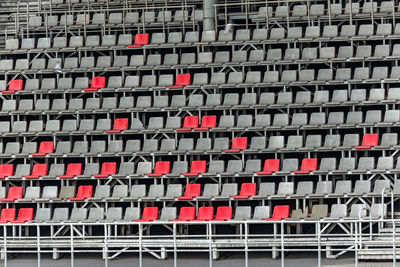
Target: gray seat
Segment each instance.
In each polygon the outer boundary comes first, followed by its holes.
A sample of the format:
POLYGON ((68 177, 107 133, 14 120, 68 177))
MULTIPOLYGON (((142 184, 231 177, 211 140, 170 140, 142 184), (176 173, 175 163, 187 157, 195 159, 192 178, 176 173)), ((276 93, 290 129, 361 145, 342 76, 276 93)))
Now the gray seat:
POLYGON ((332 193, 333 185, 332 186, 332 181, 319 181, 317 184, 316 188, 315 193, 311 194, 311 196, 316 197, 323 197, 327 195, 332 193))
POLYGON ((346 174, 351 171, 355 169, 355 158, 341 158, 340 160, 338 169, 333 171, 334 174, 346 174))
POLYGON ((100 201, 110 197, 111 191, 111 189, 109 185, 97 185, 99 186, 96 186, 94 196, 90 199, 96 201, 100 201))
POLYGON ((151 186, 150 184, 149 192, 147 196, 148 197, 142 197, 143 200, 156 200, 164 196, 164 185, 158 185, 152 184, 151 186))
POLYGON ((26 188, 25 194, 23 198, 19 201, 27 202, 36 201, 36 199, 40 198, 40 187, 36 187, 30 186, 26 188))
POLYGON ((209 163, 208 171, 205 173, 203 173, 203 176, 206 177, 211 177, 219 175, 224 172, 225 168, 225 162, 222 160, 214 160, 209 163))
POLYGON ((113 200, 117 201, 122 199, 128 197, 128 185, 115 185, 113 188, 112 194, 111 197, 108 198, 108 200, 113 200))
POLYGON ((371 189, 371 181, 369 180, 357 180, 354 187, 354 191, 353 192, 348 194, 348 195, 353 197, 358 196, 362 196, 365 194, 369 193, 371 189))
POLYGON ((50 221, 51 217, 51 209, 49 208, 38 208, 36 211, 36 213, 34 221, 36 223, 42 223, 50 221))
POLYGON ((176 219, 177 217, 177 208, 175 207, 163 207, 159 220, 160 221, 171 221, 176 219))
POLYGON ((182 196, 182 185, 180 184, 169 184, 167 188, 167 190, 165 196, 160 198, 160 200, 173 200, 178 197, 181 196, 182 196))
POLYGON ((53 214, 52 220, 51 220, 47 222, 54 223, 60 223, 65 221, 69 219, 69 209, 67 208, 55 208, 53 214))
POLYGON ((58 196, 58 187, 56 186, 44 186, 43 191, 41 198, 36 198, 36 201, 43 202, 47 202, 51 200, 56 199, 58 196))
POLYGON ((294 171, 299 169, 298 168, 299 163, 298 159, 284 159, 282 164, 282 168, 281 171, 276 172, 277 175, 288 175, 294 171))
POLYGON ((285 198, 294 194, 294 183, 292 182, 280 182, 278 186, 278 190, 276 194, 271 196, 271 198, 285 198))
POLYGON ((237 206, 235 210, 235 215, 232 221, 240 221, 249 220, 251 217, 251 207, 249 206, 237 206))
POLYGON ((223 183, 221 194, 215 197, 216 200, 228 200, 232 197, 236 195, 237 195, 238 189, 238 185, 235 183, 225 183, 224 185, 223 183))
POLYGON ((202 195, 195 198, 198 200, 210 200, 215 197, 219 195, 219 188, 218 184, 212 184, 206 183, 208 184, 205 184, 202 195))
POLYGON ((227 150, 229 146, 229 138, 221 137, 217 137, 219 138, 215 138, 213 147, 213 151, 214 151, 218 152, 227 150))
POLYGON ((88 209, 86 208, 73 208, 71 212, 71 216, 70 216, 69 220, 64 221, 64 222, 71 223, 75 223, 84 221, 87 217, 88 209))
POLYGON ((269 197, 275 194, 276 189, 275 187, 275 183, 273 182, 262 182, 259 187, 259 191, 257 195, 252 196, 252 199, 256 199, 254 200, 260 199, 264 199, 269 197))
POLYGON ((74 197, 75 193, 75 186, 61 186, 60 188, 60 192, 59 196, 54 200, 65 200, 74 197))
POLYGON ((357 134, 345 134, 344 139, 343 137, 343 142, 342 146, 338 147, 340 149, 350 149, 355 146, 359 145, 359 135, 357 134))
POLYGON ((135 176, 143 176, 149 173, 152 173, 152 166, 151 162, 139 162, 137 166, 137 167, 136 171, 135 176))
POLYGON ((313 182, 309 181, 302 181, 297 184, 297 188, 296 192, 292 197, 298 198, 302 198, 310 196, 313 192, 313 182))
POLYGON ((111 207, 107 210, 104 222, 110 223, 112 222, 116 222, 122 220, 122 208, 120 207, 111 207))
POLYGON ((128 207, 125 209, 125 213, 123 219, 119 221, 127 222, 131 222, 140 219, 140 208, 136 207, 128 207))
POLYGON ((92 223, 98 222, 104 220, 104 209, 102 208, 90 208, 88 218, 84 220, 81 222, 92 223))
POLYGON ((146 185, 142 185, 144 184, 140 185, 133 185, 131 189, 130 194, 128 199, 133 200, 141 199, 141 198, 146 196, 146 185))

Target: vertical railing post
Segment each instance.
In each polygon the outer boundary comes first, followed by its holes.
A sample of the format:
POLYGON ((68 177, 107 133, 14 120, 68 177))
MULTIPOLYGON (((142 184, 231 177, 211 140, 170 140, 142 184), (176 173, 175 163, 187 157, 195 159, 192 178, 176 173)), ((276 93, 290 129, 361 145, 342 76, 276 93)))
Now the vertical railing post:
POLYGON ((211 223, 208 222, 206 225, 207 229, 207 231, 206 231, 208 235, 209 243, 209 267, 212 267, 213 263, 213 256, 212 239, 212 227, 211 223))
POLYGON ((358 244, 357 240, 358 224, 355 222, 353 222, 354 226, 354 230, 355 246, 355 267, 358 267, 358 244))
POLYGON ((317 234, 318 250, 318 267, 322 266, 321 265, 321 244, 320 240, 321 234, 321 227, 320 222, 317 222, 317 225, 316 230, 317 234))
POLYGON ((177 245, 176 230, 176 223, 174 223, 173 226, 173 233, 174 249, 174 267, 177 267, 177 245))
POLYGON ((282 221, 281 221, 280 225, 281 231, 281 266, 283 267, 285 266, 284 259, 284 225, 282 221))
POLYGON ((142 232, 143 230, 142 225, 143 224, 139 223, 139 267, 142 267, 142 232))
POLYGON ((104 255, 105 263, 105 267, 108 267, 108 225, 106 224, 104 224, 104 255))
POLYGON ((4 225, 3 227, 3 231, 4 247, 3 251, 4 255, 4 267, 7 267, 7 232, 6 225, 4 225))
MULTIPOLYGON (((396 235, 395 222, 393 218, 391 219, 392 221, 392 225, 393 241, 393 266, 396 267, 396 235)), ((392 204, 393 206, 393 201, 392 204)))
POLYGON ((37 266, 40 267, 41 265, 40 244, 40 228, 38 224, 37 226, 37 253, 37 266))
POLYGON ((71 252, 71 267, 74 267, 74 249, 73 234, 73 226, 71 223, 70 228, 70 236, 71 252))
POLYGON ((245 227, 244 226, 245 230, 245 234, 244 232, 245 236, 245 267, 248 267, 248 225, 246 221, 244 225, 245 227))

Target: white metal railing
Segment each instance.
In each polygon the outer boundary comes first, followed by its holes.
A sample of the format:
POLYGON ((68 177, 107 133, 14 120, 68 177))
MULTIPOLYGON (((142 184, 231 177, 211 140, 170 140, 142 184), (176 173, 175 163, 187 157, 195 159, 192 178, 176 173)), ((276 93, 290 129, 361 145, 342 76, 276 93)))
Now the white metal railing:
POLYGON ((215 222, 181 222, 119 223, 50 223, 38 224, 34 223, 1 225, 3 236, 0 245, 1 252, 4 259, 4 266, 7 267, 7 257, 8 253, 25 254, 37 254, 37 266, 41 266, 41 258, 43 254, 53 253, 55 248, 59 253, 70 253, 71 266, 74 266, 76 255, 80 253, 102 253, 104 257, 104 265, 107 267, 109 258, 122 253, 133 253, 138 255, 139 267, 143 264, 143 253, 149 253, 156 255, 163 253, 173 253, 174 267, 179 263, 178 254, 188 252, 209 253, 209 266, 213 265, 214 255, 223 252, 229 252, 244 253, 244 266, 248 266, 249 252, 268 252, 281 255, 281 266, 285 265, 284 252, 298 252, 305 251, 317 253, 317 266, 321 266, 322 253, 354 253, 355 267, 358 263, 360 250, 365 251, 369 249, 376 251, 392 251, 394 259, 392 266, 396 266, 395 256, 397 247, 400 243, 400 239, 395 232, 395 224, 400 223, 400 219, 376 219, 367 218, 359 220, 297 221, 237 221, 215 222), (320 230, 328 223, 346 223, 353 226, 351 233, 326 233, 320 230), (392 233, 382 233, 362 232, 363 225, 376 223, 391 223, 393 228, 392 233), (286 229, 295 224, 308 224, 314 225, 315 232, 307 234, 290 234, 286 229), (165 225, 172 226, 172 234, 145 234, 153 225, 165 225), (251 225, 274 225, 274 233, 254 234, 249 230, 251 225), (182 234, 178 229, 182 227, 189 227, 194 225, 204 226, 204 233, 193 235, 182 234), (233 225, 242 229, 239 234, 217 234, 216 227, 233 225), (42 234, 50 231, 40 231, 50 227, 67 227, 70 235, 56 236, 49 234, 42 234), (137 230, 136 234, 124 235, 118 234, 123 226, 128 226, 137 230), (102 230, 105 234, 90 236, 85 230, 95 226, 102 230), (38 233, 34 236, 24 236, 23 227, 26 231, 32 228, 38 233))

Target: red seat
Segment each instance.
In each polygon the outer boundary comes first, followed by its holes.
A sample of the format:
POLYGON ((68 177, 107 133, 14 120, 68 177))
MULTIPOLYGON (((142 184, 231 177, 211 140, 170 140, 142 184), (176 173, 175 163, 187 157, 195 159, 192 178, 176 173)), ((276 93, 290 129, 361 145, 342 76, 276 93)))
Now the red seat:
POLYGON ((198 127, 199 120, 198 116, 188 116, 184 118, 184 123, 183 128, 175 129, 178 131, 189 131, 194 129, 198 127))
POLYGON ((212 221, 226 221, 232 219, 232 213, 233 215, 232 207, 228 206, 222 206, 218 207, 215 219, 212 221))
POLYGON ((295 174, 306 174, 311 172, 317 170, 317 158, 306 158, 302 160, 301 169, 297 171, 294 171, 295 174))
POLYGON ((39 152, 37 153, 33 153, 32 156, 45 156, 50 153, 53 153, 54 151, 54 143, 51 141, 44 141, 46 142, 41 142, 39 148, 39 152))
POLYGON ((193 161, 191 165, 191 168, 189 173, 185 173, 184 176, 187 177, 193 176, 197 176, 205 172, 206 172, 206 161, 193 161))
POLYGON ((13 174, 13 164, 0 164, 0 179, 3 179, 9 176, 12 176, 13 174))
POLYGON ((269 159, 265 160, 263 171, 259 172, 256 173, 259 175, 269 175, 280 170, 280 160, 278 159, 269 159))
POLYGON ((184 88, 186 86, 191 84, 191 75, 189 74, 178 74, 176 78, 176 82, 175 85, 171 86, 168 87, 172 89, 177 88, 184 88))
POLYGON ((105 84, 106 80, 105 77, 93 77, 92 80, 91 87, 89 88, 85 88, 84 91, 98 91, 100 89, 105 88, 105 84))
POLYGON ((76 197, 70 198, 71 201, 82 201, 88 198, 92 197, 93 193, 93 186, 89 185, 85 185, 87 186, 79 186, 78 191, 76 197))
POLYGON ((379 135, 377 134, 364 134, 361 146, 356 146, 353 148, 358 149, 369 149, 373 147, 373 146, 377 146, 379 141, 379 135))
POLYGON ((16 213, 16 209, 14 208, 5 208, 4 210, 3 208, 1 212, 0 223, 7 223, 15 220, 16 213))
POLYGON ((235 199, 247 199, 252 196, 256 194, 256 191, 257 187, 256 183, 243 183, 241 186, 240 194, 236 196, 232 197, 235 199))
POLYGON ((149 174, 147 174, 147 176, 152 177, 160 177, 166 174, 170 173, 170 162, 168 161, 158 161, 160 162, 156 162, 154 172, 149 174))
POLYGON ((0 201, 7 202, 12 202, 23 197, 23 187, 10 187, 8 193, 7 198, 4 198, 0 199, 0 201))
POLYGON ((129 120, 126 118, 118 118, 120 119, 115 119, 114 124, 113 130, 111 130, 105 131, 108 133, 119 133, 123 131, 128 129, 129 125, 129 120))
POLYGON ((31 175, 25 176, 25 178, 30 179, 37 179, 43 176, 46 176, 47 174, 47 164, 35 164, 33 167, 31 175))
POLYGON ((196 221, 212 221, 214 217, 214 207, 200 207, 198 213, 198 215, 196 221))
POLYGON ((139 220, 135 220, 135 222, 150 222, 156 220, 158 220, 158 207, 145 207, 143 211, 142 218, 139 220))
POLYGON ((14 223, 25 223, 33 220, 33 212, 34 214, 33 208, 20 208, 18 214, 18 219, 9 222, 14 223))
POLYGON ((114 174, 116 174, 117 168, 117 163, 115 162, 106 162, 102 164, 101 173, 96 175, 93 175, 94 178, 106 178, 114 174))
POLYGON ((136 34, 135 36, 135 40, 133 45, 129 45, 128 48, 136 48, 141 47, 145 45, 149 44, 149 34, 145 33, 141 34, 136 34))
POLYGON ((11 94, 21 90, 23 90, 23 80, 11 80, 9 83, 8 90, 1 92, 4 94, 11 94))
POLYGON ((62 178, 72 178, 78 175, 81 175, 82 173, 82 164, 80 163, 69 163, 67 167, 66 175, 63 175, 59 177, 62 178))
POLYGON ((279 206, 275 206, 274 209, 273 213, 272 218, 267 218, 266 221, 279 221, 289 217, 289 213, 290 209, 288 205, 277 205, 279 206))
POLYGON ((237 153, 247 148, 247 137, 235 137, 232 142, 232 146, 231 149, 227 150, 224 151, 227 153, 237 153))
POLYGON ((216 127, 217 116, 204 116, 202 119, 201 126, 198 128, 193 129, 196 131, 206 131, 212 128, 216 127))
POLYGON ((195 220, 195 207, 182 207, 180 210, 180 214, 178 219, 172 220, 178 222, 187 221, 191 221, 195 220))
POLYGON ((178 200, 190 200, 200 195, 201 193, 201 185, 199 184, 188 184, 186 187, 184 196, 182 196, 178 197, 178 200))

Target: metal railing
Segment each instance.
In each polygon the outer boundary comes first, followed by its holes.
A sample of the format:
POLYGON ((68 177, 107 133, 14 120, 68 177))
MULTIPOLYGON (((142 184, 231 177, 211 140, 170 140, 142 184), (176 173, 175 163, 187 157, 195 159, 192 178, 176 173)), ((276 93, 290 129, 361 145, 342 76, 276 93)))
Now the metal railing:
POLYGON ((41 255, 57 252, 70 254, 70 266, 74 266, 75 259, 78 254, 102 253, 104 257, 104 266, 108 266, 109 260, 123 253, 138 255, 138 265, 143 266, 143 253, 149 253, 161 258, 168 253, 173 254, 174 267, 179 263, 178 255, 190 252, 203 253, 208 254, 209 260, 208 266, 213 266, 213 260, 220 253, 228 252, 243 253, 244 266, 248 266, 250 252, 270 252, 275 258, 279 253, 281 257, 281 266, 285 266, 285 253, 296 252, 317 252, 316 264, 321 267, 322 253, 336 253, 340 255, 347 253, 354 253, 355 267, 358 264, 361 250, 364 254, 370 250, 386 253, 391 250, 394 258, 392 266, 396 266, 395 256, 400 240, 395 231, 394 225, 400 221, 395 219, 376 219, 367 218, 358 220, 276 221, 238 221, 216 222, 179 222, 119 223, 50 223, 38 224, 34 223, 18 224, 5 224, 1 226, 3 235, 0 247, 5 267, 7 267, 9 254, 37 254, 37 266, 41 266, 41 255), (363 232, 363 225, 377 223, 392 223, 393 233, 381 233, 363 232), (321 229, 327 224, 350 224, 351 233, 329 233, 321 229), (313 233, 305 234, 289 233, 290 227, 299 224, 311 224, 315 230, 313 233), (240 234, 220 234, 215 230, 219 227, 225 227, 232 225, 241 229, 240 234), (254 234, 250 228, 255 225, 262 226, 273 225, 273 233, 254 234), (172 234, 147 234, 154 225, 163 225, 171 230, 172 234), (204 229, 203 233, 192 235, 185 234, 181 229, 195 225, 204 229), (96 226, 98 231, 102 230, 102 234, 90 236, 85 231, 96 226), (130 229, 134 228, 134 234, 125 235, 119 234, 126 228, 130 229), (62 228, 67 231, 64 236, 55 235, 53 229, 58 229, 57 233, 62 228), (37 235, 29 236, 23 236, 30 230, 36 230, 37 235), (53 231, 48 231, 49 227, 53 231))

